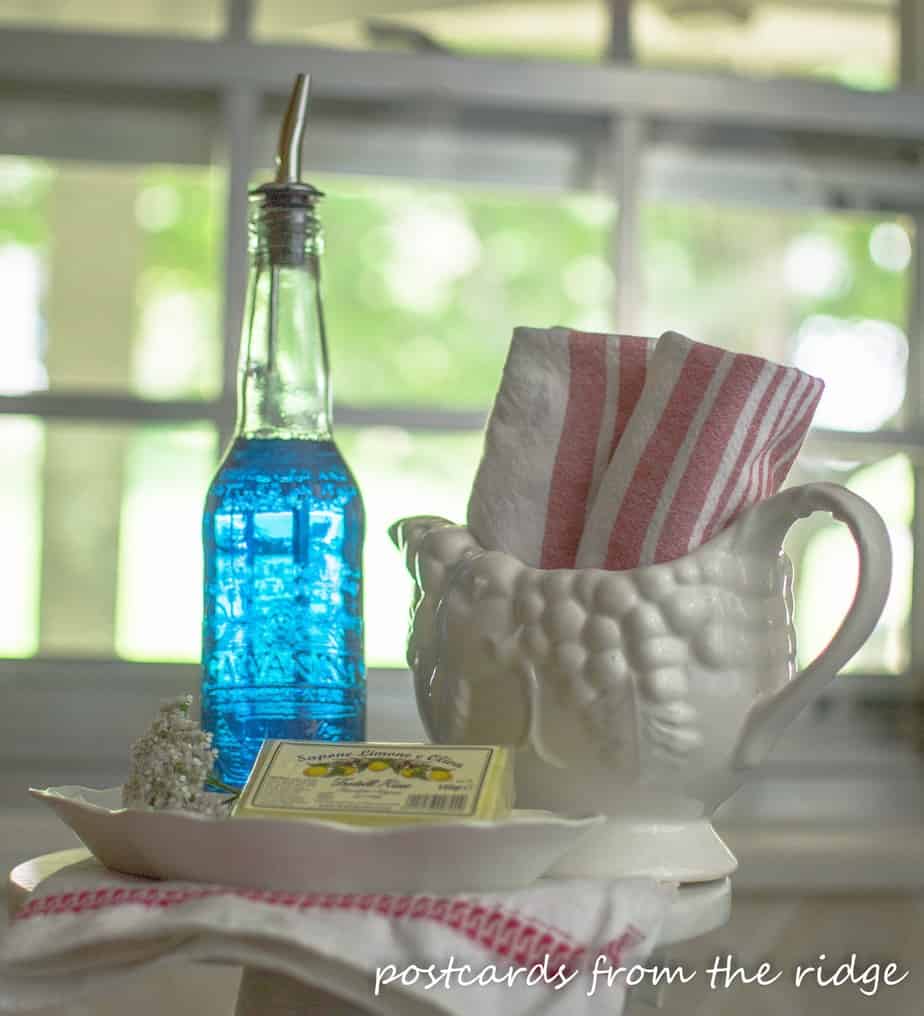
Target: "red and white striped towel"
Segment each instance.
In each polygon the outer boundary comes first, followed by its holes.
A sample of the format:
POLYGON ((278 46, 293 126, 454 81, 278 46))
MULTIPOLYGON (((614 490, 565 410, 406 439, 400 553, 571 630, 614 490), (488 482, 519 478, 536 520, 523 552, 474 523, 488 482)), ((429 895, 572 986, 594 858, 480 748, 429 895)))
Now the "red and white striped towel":
POLYGON ((549 329, 517 328, 514 332, 500 387, 487 427, 483 454, 474 482, 468 509, 468 528, 483 547, 505 551, 531 567, 574 568, 586 514, 640 396, 654 342, 646 338, 582 332, 558 327, 549 329))
POLYGON ((714 536, 742 510, 778 491, 803 441, 824 388, 822 381, 793 368, 696 342, 670 331, 658 340, 642 392, 591 504, 576 559, 576 566, 625 569, 679 558, 714 536))
MULTIPOLYGON (((473 1012, 511 1016, 618 1016, 624 1009, 626 978, 606 976, 612 969, 644 964, 654 947, 677 888, 645 879, 541 881, 528 888, 504 893, 429 894, 371 893, 292 893, 174 882, 155 882, 112 873, 93 861, 65 870, 43 883, 0 938, 0 1012, 18 1012, 75 1001, 77 996, 112 984, 147 965, 189 960, 233 963, 285 976, 306 985, 316 985, 363 1010, 385 1016, 461 1016, 473 1012)), ((321 1012, 307 987, 272 1005, 269 998, 255 1013, 321 1012)))

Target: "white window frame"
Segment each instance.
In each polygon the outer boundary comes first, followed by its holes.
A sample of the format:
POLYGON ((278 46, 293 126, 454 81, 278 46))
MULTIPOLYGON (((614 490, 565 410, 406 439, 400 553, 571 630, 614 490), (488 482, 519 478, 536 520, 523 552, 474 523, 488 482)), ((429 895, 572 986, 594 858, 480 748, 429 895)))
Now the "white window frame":
MULTIPOLYGON (((239 328, 247 271, 245 198, 256 154, 272 151, 271 128, 296 72, 311 71, 313 103, 305 167, 314 172, 395 175, 562 190, 593 187, 611 195, 620 206, 611 246, 617 281, 616 304, 620 329, 631 331, 638 316, 639 212, 642 196, 749 197, 758 204, 888 210, 912 215, 916 223, 906 429, 859 435, 814 431, 809 440, 817 451, 905 452, 915 468, 915 547, 921 550, 913 581, 912 617, 924 612, 924 174, 901 155, 924 147, 924 93, 909 87, 876 95, 811 81, 753 81, 720 75, 644 69, 630 64, 580 65, 373 52, 350 52, 257 42, 250 37, 249 0, 227 0, 227 34, 211 41, 0 28, 0 153, 132 162, 225 163, 228 187, 224 238, 222 387, 213 401, 151 401, 129 395, 50 392, 0 397, 0 413, 93 421, 211 421, 226 442, 233 425, 239 328), (811 156, 795 145, 761 148, 761 140, 813 138, 811 156), (863 158, 837 157, 846 140, 863 158)), ((0 661, 0 804, 21 792, 23 772, 33 782, 58 782, 62 764, 82 779, 111 779, 123 768, 127 744, 160 698, 199 686, 197 666, 38 658, 0 661)), ((764 813, 813 778, 886 782, 920 778, 913 754, 879 730, 897 710, 915 708, 924 688, 924 626, 911 624, 912 671, 896 678, 864 674, 836 684, 786 741, 789 758, 769 764, 756 808, 764 813)), ((390 423, 413 429, 479 429, 483 414, 397 407, 375 410, 338 405, 338 424, 390 423)), ((903 4, 903 55, 907 61, 924 45, 924 30, 913 18, 919 0, 903 4)), ((404 672, 373 673, 376 686, 407 701, 410 691, 404 672)), ((918 816, 910 782, 894 809, 906 818, 918 816)))

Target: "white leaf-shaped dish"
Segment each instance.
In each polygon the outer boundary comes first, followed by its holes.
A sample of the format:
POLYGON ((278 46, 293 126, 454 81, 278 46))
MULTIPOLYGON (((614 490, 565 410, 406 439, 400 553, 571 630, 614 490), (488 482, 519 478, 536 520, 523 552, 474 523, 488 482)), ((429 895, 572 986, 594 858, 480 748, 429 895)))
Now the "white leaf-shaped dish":
POLYGON ((97 790, 70 785, 29 792, 50 806, 104 865, 115 871, 154 878, 226 884, 247 888, 300 892, 357 892, 387 891, 416 892, 486 891, 521 888, 535 881, 603 819, 599 816, 571 817, 542 812, 516 812, 509 820, 493 822, 454 822, 388 827, 367 827, 308 820, 242 819, 214 818, 191 813, 122 809, 120 788, 97 790))

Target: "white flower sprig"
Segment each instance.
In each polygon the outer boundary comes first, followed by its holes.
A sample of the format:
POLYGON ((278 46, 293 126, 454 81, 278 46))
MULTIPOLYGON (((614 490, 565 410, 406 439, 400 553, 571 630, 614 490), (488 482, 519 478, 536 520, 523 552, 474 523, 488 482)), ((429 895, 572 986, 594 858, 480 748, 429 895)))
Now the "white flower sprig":
POLYGON ((198 722, 189 716, 193 696, 187 695, 162 703, 159 713, 149 729, 132 747, 130 775, 123 788, 123 806, 144 809, 193 811, 213 815, 227 814, 226 799, 205 789, 206 784, 217 785, 210 775, 218 754, 212 746, 212 735, 201 730, 198 722))

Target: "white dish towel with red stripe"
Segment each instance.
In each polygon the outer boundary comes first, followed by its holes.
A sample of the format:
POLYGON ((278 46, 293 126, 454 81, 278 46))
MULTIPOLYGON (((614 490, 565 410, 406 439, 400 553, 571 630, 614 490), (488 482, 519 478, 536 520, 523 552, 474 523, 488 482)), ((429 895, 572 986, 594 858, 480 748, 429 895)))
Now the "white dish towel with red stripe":
POLYGON ((502 550, 535 567, 628 569, 679 558, 713 537, 745 509, 779 490, 802 444, 823 391, 823 382, 794 368, 700 343, 670 331, 656 340, 555 329, 516 329, 485 437, 484 450, 469 503, 468 526, 482 547, 502 550))
POLYGON ((505 551, 529 566, 545 568, 573 568, 587 512, 640 396, 655 343, 652 339, 582 332, 560 327, 545 329, 515 328, 497 396, 486 430, 484 450, 471 493, 467 520, 471 533, 483 547, 505 551))
POLYGON ((626 1001, 623 976, 607 980, 610 971, 646 963, 676 888, 644 879, 601 882, 580 880, 544 881, 516 892, 446 896, 385 894, 285 894, 174 882, 158 882, 114 874, 91 860, 45 881, 13 920, 0 943, 0 1011, 17 1012, 68 1001, 125 977, 144 966, 174 960, 221 961, 275 972, 324 989, 372 1012, 400 1016, 431 1014, 560 1014, 564 1016, 619 1015, 626 1001))

